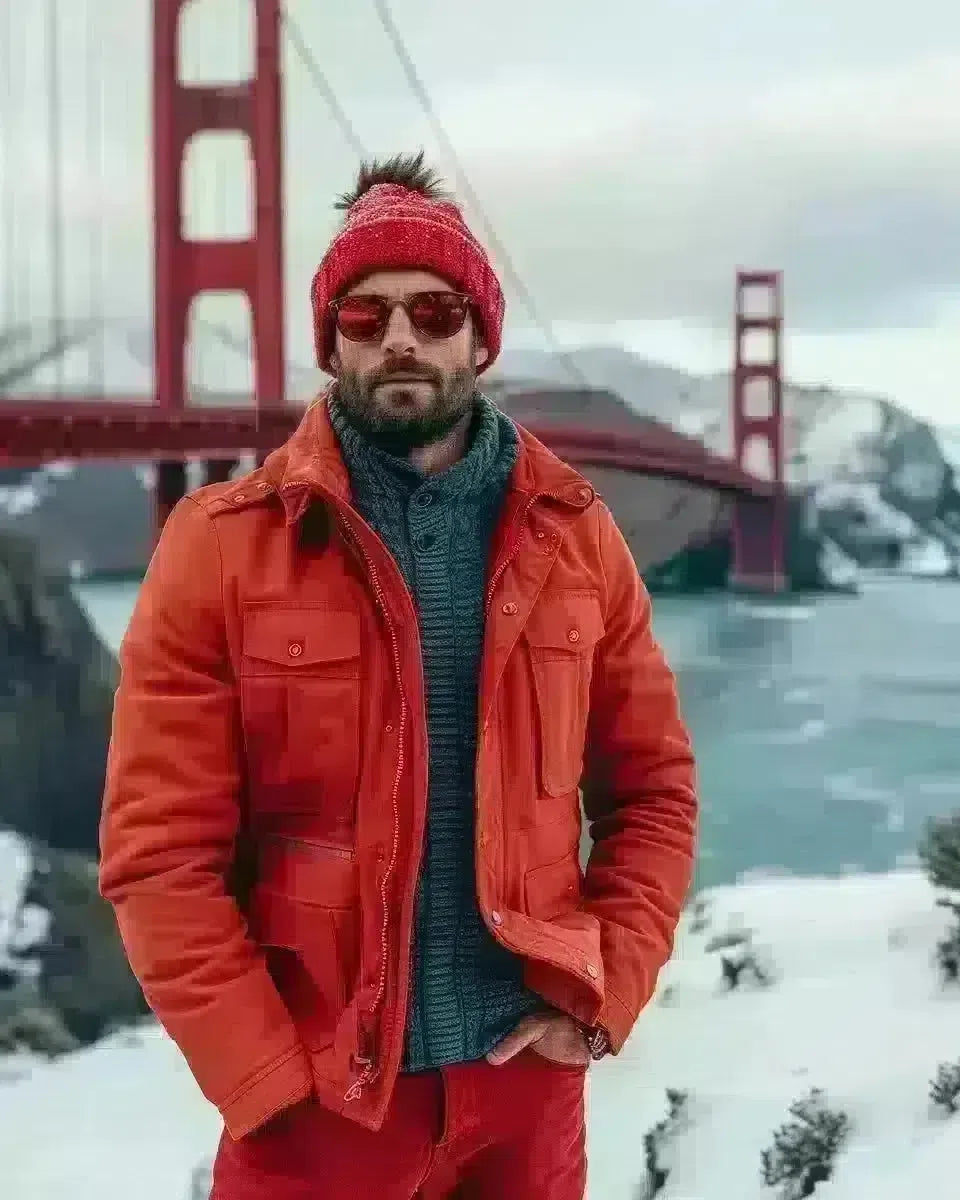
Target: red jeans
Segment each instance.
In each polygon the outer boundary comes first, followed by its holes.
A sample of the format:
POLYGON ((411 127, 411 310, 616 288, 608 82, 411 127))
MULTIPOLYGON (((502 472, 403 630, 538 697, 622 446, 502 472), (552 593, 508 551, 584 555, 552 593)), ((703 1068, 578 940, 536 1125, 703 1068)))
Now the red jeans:
POLYGON ((586 1181, 584 1102, 585 1069, 551 1064, 531 1050, 496 1068, 482 1061, 421 1074, 400 1076, 383 1126, 375 1133, 312 1103, 301 1104, 253 1135, 235 1142, 224 1133, 217 1155, 211 1200, 507 1200, 583 1200, 586 1181))

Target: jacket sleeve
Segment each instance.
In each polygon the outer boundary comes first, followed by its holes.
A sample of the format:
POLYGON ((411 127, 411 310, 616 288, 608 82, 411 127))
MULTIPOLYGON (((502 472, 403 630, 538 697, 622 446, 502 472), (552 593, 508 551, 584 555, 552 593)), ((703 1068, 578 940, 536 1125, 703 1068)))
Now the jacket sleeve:
POLYGON ((607 508, 600 504, 600 540, 606 587, 605 631, 595 657, 583 787, 584 806, 594 840, 585 875, 585 906, 600 922, 606 999, 598 1024, 606 1030, 615 1053, 621 1049, 638 1016, 653 995, 660 970, 671 955, 677 923, 692 880, 698 811, 694 761, 689 736, 680 713, 675 679, 652 632, 650 600, 629 549, 607 508))
POLYGON ((309 1062, 292 1023, 227 885, 239 832, 242 761, 238 696, 227 651, 218 538, 210 517, 188 497, 170 515, 146 574, 120 653, 120 681, 116 695, 100 834, 100 892, 114 907, 127 957, 157 1018, 180 1048, 205 1096, 221 1110, 229 1134, 240 1138, 313 1090, 309 1062))

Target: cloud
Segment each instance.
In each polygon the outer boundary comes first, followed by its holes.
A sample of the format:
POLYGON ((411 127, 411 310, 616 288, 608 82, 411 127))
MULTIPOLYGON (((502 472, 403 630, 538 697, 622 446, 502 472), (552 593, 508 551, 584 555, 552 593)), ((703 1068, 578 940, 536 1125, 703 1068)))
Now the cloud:
MULTIPOLYGON (((863 0, 813 0, 794 5, 742 0, 734 7, 711 0, 649 0, 632 8, 616 0, 595 0, 588 12, 572 0, 490 0, 483 6, 453 6, 446 0, 392 0, 397 22, 490 218, 544 314, 575 326, 658 320, 725 331, 729 326, 733 273, 737 265, 784 269, 790 326, 812 337, 932 325, 960 279, 960 131, 955 101, 960 77, 960 7, 951 0, 915 0, 905 8, 863 0)), ((149 7, 146 1, 61 3, 67 296, 81 315, 88 296, 93 219, 102 213, 106 304, 112 311, 149 313, 152 250, 150 240, 149 7), (102 155, 88 143, 90 70, 101 72, 105 102, 102 155)), ((451 166, 439 151, 367 0, 333 6, 290 0, 289 6, 366 145, 383 153, 424 143, 449 175, 451 166)), ((309 356, 309 279, 336 222, 330 203, 355 171, 355 156, 290 47, 286 47, 287 282, 291 349, 309 356)), ((49 159, 46 138, 45 4, 16 6, 11 54, 13 95, 0 116, 5 148, 14 152, 17 238, 4 248, 5 270, 24 277, 36 312, 49 304, 49 159)), ((244 47, 236 16, 242 0, 195 0, 188 75, 232 58, 244 47)), ((235 218, 237 183, 213 169, 192 193, 193 216, 206 228, 235 218)), ((510 322, 522 327, 526 314, 513 297, 510 322)))

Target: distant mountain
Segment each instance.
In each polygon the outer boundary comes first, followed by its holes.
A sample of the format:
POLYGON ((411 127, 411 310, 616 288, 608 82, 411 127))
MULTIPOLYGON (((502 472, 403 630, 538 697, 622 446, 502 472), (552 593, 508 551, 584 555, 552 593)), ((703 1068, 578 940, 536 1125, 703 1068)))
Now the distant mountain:
MULTIPOLYGON (((907 513, 913 536, 947 540, 949 554, 960 553, 960 514, 952 516, 951 480, 960 456, 960 433, 941 436, 881 396, 787 384, 784 391, 789 481, 798 489, 815 488, 833 515, 831 529, 846 528, 851 504, 829 488, 838 481, 870 483, 887 508, 907 513)), ((731 454, 730 373, 698 376, 615 347, 587 346, 560 356, 536 350, 506 350, 481 385, 520 421, 549 420, 594 428, 637 426, 640 417, 701 440, 718 454, 731 454)), ((0 528, 14 526, 36 541, 43 564, 74 572, 138 572, 146 561, 151 533, 150 472, 120 464, 82 464, 72 470, 0 471, 0 528)), ((600 483, 626 527, 640 562, 661 562, 721 523, 718 498, 695 488, 608 472, 600 483)), ((64 357, 54 376, 50 365, 19 381, 13 395, 48 389, 58 382, 68 389, 84 389, 96 368, 105 393, 149 396, 153 382, 153 345, 150 330, 136 324, 114 322, 92 343, 77 346, 64 357)), ((242 404, 249 399, 249 338, 226 327, 207 323, 195 330, 193 404, 242 404)), ((304 402, 324 385, 326 377, 316 369, 292 364, 288 372, 288 394, 304 402)), ((887 553, 888 522, 884 519, 876 531, 840 540, 849 552, 862 545, 887 553)), ((862 534, 864 522, 860 514, 855 519, 862 534)))

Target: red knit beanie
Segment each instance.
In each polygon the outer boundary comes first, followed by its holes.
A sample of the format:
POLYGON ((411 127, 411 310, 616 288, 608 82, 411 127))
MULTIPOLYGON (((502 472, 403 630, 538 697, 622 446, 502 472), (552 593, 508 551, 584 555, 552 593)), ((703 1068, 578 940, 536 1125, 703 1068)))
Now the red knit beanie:
POLYGON ((484 250, 467 227, 457 206, 394 183, 382 183, 372 186, 350 206, 343 226, 329 247, 313 278, 312 295, 316 352, 319 367, 329 372, 334 345, 335 326, 328 307, 330 301, 373 272, 398 269, 431 271, 471 298, 482 328, 477 331, 489 353, 478 373, 490 367, 500 352, 505 302, 499 281, 484 250))

